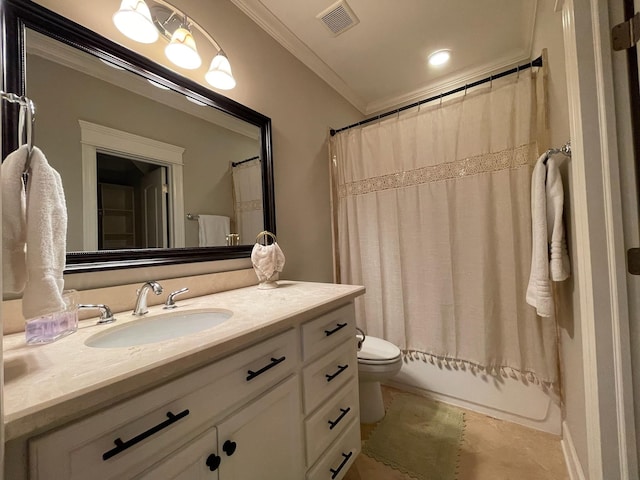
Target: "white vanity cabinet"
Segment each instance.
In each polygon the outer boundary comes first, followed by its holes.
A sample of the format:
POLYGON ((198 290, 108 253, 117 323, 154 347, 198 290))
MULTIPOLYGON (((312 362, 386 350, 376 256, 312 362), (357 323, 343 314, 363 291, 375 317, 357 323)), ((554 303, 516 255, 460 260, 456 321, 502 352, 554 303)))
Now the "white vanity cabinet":
MULTIPOLYGON (((286 451, 296 451, 302 442, 301 433, 298 423, 300 406, 297 370, 299 359, 295 328, 214 363, 197 371, 89 417, 31 440, 29 444, 30 480, 121 480, 133 478, 158 462, 168 462, 166 468, 178 468, 176 462, 188 472, 200 456, 184 446, 192 441, 197 448, 203 446, 200 434, 206 430, 205 438, 215 437, 216 426, 219 438, 203 453, 213 454, 225 459, 220 462, 221 472, 234 470, 235 457, 253 460, 250 454, 260 456, 271 451, 270 437, 275 427, 286 451), (227 459, 222 448, 226 440, 237 443, 238 452, 227 459), (292 418, 290 429, 284 433, 279 422, 292 418), (177 450, 181 461, 173 461, 171 453, 177 450), (282 415, 284 411, 289 412, 293 417, 282 415)), ((281 466, 288 470, 293 462, 281 455, 273 457, 287 462, 281 466)), ((299 467, 291 469, 294 474, 302 475, 302 461, 299 467)), ((221 478, 244 478, 230 476, 221 478)))
POLYGON ((299 480, 303 475, 302 456, 299 423, 291 420, 299 418, 300 412, 297 378, 294 376, 260 398, 210 429, 196 439, 190 441, 142 474, 138 480, 155 480, 162 479, 181 480, 273 479, 290 480, 299 480))
POLYGON ((27 439, 28 463, 17 480, 251 480, 341 480, 360 451, 360 442, 354 305, 350 301, 321 315, 298 314, 299 321, 285 322, 279 334, 275 327, 268 338, 249 345, 240 338, 231 354, 192 372, 54 430, 27 439))
POLYGON ((355 335, 355 320, 354 305, 350 303, 306 323, 301 326, 303 366, 302 368, 306 456, 307 480, 341 480, 361 450, 359 415, 357 347, 355 335))

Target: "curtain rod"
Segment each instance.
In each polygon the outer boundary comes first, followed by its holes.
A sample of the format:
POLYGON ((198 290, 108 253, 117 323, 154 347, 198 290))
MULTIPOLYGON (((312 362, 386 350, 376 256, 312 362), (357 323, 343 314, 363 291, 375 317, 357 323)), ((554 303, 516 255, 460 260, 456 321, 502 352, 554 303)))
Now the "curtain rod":
POLYGON ((416 107, 425 103, 440 99, 446 96, 452 95, 491 81, 529 68, 542 66, 542 55, 527 64, 521 65, 494 75, 473 82, 441 94, 392 110, 344 127, 336 130, 332 129, 330 131, 331 136, 343 131, 366 124, 397 113, 416 107))
POLYGON ((259 156, 255 156, 241 161, 231 163, 232 167, 235 167, 244 163, 260 158, 259 156))

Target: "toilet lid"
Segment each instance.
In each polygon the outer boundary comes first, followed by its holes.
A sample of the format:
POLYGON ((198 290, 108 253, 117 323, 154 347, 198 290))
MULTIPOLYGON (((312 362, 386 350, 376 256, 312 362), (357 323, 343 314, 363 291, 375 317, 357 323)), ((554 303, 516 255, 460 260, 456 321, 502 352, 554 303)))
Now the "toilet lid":
POLYGON ((400 349, 395 345, 385 340, 367 335, 360 351, 358 353, 358 359, 362 360, 383 362, 397 359, 401 354, 400 349))

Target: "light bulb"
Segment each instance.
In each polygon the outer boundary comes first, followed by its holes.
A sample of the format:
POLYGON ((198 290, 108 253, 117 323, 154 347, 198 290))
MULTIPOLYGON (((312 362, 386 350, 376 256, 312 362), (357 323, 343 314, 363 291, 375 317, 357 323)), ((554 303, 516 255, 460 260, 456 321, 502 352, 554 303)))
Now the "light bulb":
POLYGON ((166 56, 175 64, 180 67, 187 69, 196 69, 201 65, 202 61, 197 51, 195 41, 191 32, 184 26, 180 26, 173 34, 170 42, 165 49, 166 56))
POLYGON ((113 22, 120 32, 132 40, 142 43, 154 43, 158 38, 159 34, 151 19, 150 11, 144 0, 123 0, 119 9, 113 16, 113 22))
POLYGON ((215 88, 226 90, 234 88, 236 84, 236 82, 232 74, 230 64, 224 52, 220 51, 213 59, 209 69, 205 75, 206 81, 215 88))

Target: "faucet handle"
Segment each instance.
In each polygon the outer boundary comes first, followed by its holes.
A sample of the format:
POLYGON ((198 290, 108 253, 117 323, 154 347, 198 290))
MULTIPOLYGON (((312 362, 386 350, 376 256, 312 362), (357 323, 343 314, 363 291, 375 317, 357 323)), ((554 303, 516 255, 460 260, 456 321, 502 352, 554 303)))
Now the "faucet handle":
POLYGON ((113 315, 111 309, 107 305, 103 304, 78 304, 77 309, 100 309, 100 318, 96 324, 107 324, 116 321, 116 319, 113 315))
POLYGON ((186 287, 185 287, 181 289, 173 292, 169 294, 165 303, 164 309, 171 309, 176 308, 177 305, 176 305, 174 300, 176 296, 186 292, 190 290, 186 287))

